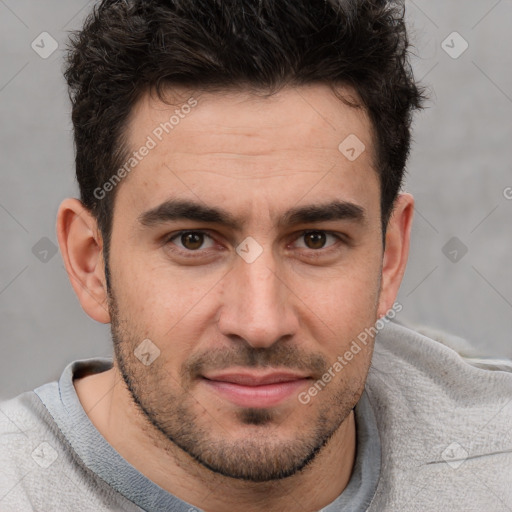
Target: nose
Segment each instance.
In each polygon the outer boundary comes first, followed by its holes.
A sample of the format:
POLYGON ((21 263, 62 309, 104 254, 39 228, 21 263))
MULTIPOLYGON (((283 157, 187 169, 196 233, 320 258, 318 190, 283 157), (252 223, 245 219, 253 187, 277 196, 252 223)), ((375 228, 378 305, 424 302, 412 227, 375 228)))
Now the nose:
POLYGON ((226 275, 224 286, 223 301, 218 320, 218 325, 222 334, 233 339, 242 339, 254 348, 267 348, 280 340, 288 339, 296 334, 299 323, 292 290, 287 286, 283 274, 279 272, 272 255, 264 253, 254 262, 248 263, 240 258, 236 262, 234 268, 226 275))

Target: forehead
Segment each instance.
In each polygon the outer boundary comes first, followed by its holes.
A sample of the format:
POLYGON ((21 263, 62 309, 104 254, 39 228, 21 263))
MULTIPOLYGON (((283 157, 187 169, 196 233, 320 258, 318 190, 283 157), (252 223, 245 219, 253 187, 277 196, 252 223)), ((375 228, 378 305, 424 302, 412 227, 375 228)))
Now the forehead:
MULTIPOLYGON (((130 204, 140 210, 150 208, 169 198, 185 196, 208 203, 230 200, 230 206, 248 209, 262 203, 278 205, 288 197, 293 202, 306 195, 311 201, 328 192, 333 200, 337 190, 347 200, 354 200, 359 195, 359 202, 379 189, 374 163, 373 141, 371 124, 364 109, 349 106, 338 98, 327 85, 315 85, 300 87, 288 87, 271 96, 265 96, 246 91, 204 92, 199 93, 184 89, 173 89, 163 101, 154 94, 145 94, 134 108, 128 125, 127 136, 130 152, 145 153, 121 185, 118 196, 129 196, 130 204)), ((350 101, 357 101, 357 95, 346 87, 339 92, 350 101)))
MULTIPOLYGON (((351 134, 357 135, 366 140, 368 150, 372 149, 371 124, 364 108, 349 105, 334 94, 330 86, 318 84, 298 87, 286 87, 271 95, 243 90, 239 91, 229 90, 219 92, 195 91, 183 88, 169 89, 163 101, 154 91, 145 93, 135 105, 128 123, 128 140, 133 144, 141 141, 150 133, 163 145, 172 142, 171 138, 179 138, 179 144, 183 150, 192 148, 196 151, 195 142, 198 137, 202 138, 204 150, 217 149, 216 143, 230 145, 229 135, 236 137, 238 145, 244 137, 248 143, 238 148, 248 155, 252 154, 250 146, 259 143, 254 149, 255 154, 282 148, 286 145, 296 151, 314 140, 318 147, 336 148, 345 137, 351 134)), ((336 91, 340 96, 355 105, 361 103, 354 89, 339 86, 336 91)))

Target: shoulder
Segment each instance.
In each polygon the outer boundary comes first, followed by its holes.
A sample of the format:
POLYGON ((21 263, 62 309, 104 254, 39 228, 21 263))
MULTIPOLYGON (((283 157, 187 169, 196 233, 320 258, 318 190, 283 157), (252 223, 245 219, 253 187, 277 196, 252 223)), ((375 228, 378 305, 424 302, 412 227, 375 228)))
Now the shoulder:
MULTIPOLYGON (((48 429, 50 415, 34 391, 23 393, 14 398, 0 402, 0 447, 7 445, 12 446, 15 439, 24 439, 39 432, 43 432, 48 429)), ((57 383, 55 382, 47 385, 56 389, 57 383)), ((4 449, 0 453, 4 455, 4 449)), ((10 453, 15 454, 14 449, 10 453)))
POLYGON ((382 504, 392 495, 397 504, 406 502, 413 489, 422 489, 414 504, 425 504, 424 510, 438 510, 441 503, 454 510, 490 510, 502 501, 512 506, 512 490, 509 484, 512 472, 512 366, 509 360, 487 360, 475 356, 470 345, 460 339, 441 333, 418 332, 396 324, 390 324, 377 336, 374 354, 367 381, 367 392, 376 416, 382 446, 383 470, 378 494, 382 504), (502 493, 498 499, 483 483, 488 481, 502 493))
POLYGON ((378 335, 376 339, 372 368, 384 370, 387 368, 401 371, 397 376, 404 375, 413 376, 415 380, 422 375, 437 388, 450 387, 467 384, 467 379, 476 378, 481 381, 489 380, 490 382, 501 381, 507 386, 503 391, 507 393, 512 391, 507 385, 512 383, 512 361, 507 359, 487 358, 481 355, 472 345, 462 338, 441 331, 423 327, 415 330, 396 323, 390 322, 378 335))
POLYGON ((483 354, 463 338, 434 328, 423 326, 416 326, 412 332, 423 336, 447 347, 454 351, 468 364, 475 367, 492 371, 502 371, 512 373, 512 360, 504 358, 492 357, 488 357, 483 354))
POLYGON ((471 416, 471 411, 476 411, 483 416, 487 410, 490 414, 498 408, 502 411, 503 419, 512 420, 512 407, 505 407, 512 399, 512 362, 506 360, 488 359, 477 357, 471 346, 459 338, 444 334, 435 334, 437 339, 394 323, 390 323, 377 335, 372 363, 368 377, 368 385, 376 399, 383 403, 389 403, 390 408, 405 408, 410 409, 430 422, 446 411, 455 422, 461 419, 454 411, 464 411, 471 416))
POLYGON ((7 507, 11 506, 13 510, 29 510, 32 503, 29 498, 23 490, 32 475, 45 468, 50 467, 58 456, 57 451, 53 447, 54 443, 49 431, 49 415, 35 393, 31 391, 0 403, 0 465, 2 473, 0 480, 0 495, 3 496, 2 505, 7 507))
MULTIPOLYGON (((130 510, 141 510, 110 487, 87 467, 74 451, 52 416, 37 394, 33 390, 10 400, 0 402, 0 510, 22 512, 36 510, 93 510, 97 511, 130 510)), ((60 391, 56 381, 37 388, 38 393, 58 399, 60 391)))

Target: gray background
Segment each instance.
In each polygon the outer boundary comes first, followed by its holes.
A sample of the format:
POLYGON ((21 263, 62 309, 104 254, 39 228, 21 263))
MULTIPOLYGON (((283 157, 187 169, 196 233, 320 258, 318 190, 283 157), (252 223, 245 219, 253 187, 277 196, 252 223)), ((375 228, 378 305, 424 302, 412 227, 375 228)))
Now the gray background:
MULTIPOLYGON (((512 274, 510 253, 512 248, 512 199, 512 165, 512 0, 418 0, 406 2, 412 40, 415 46, 414 68, 417 76, 430 88, 431 99, 428 109, 415 118, 415 145, 411 155, 406 189, 416 195, 417 205, 410 263, 398 300, 404 305, 400 320, 441 328, 466 338, 486 354, 512 357, 512 274), (453 32, 458 32, 470 47, 456 59, 464 41, 453 32)), ((55 219, 60 200, 77 194, 73 168, 73 151, 67 94, 62 75, 62 50, 69 30, 78 28, 93 3, 80 0, 0 0, 0 81, 1 145, 0 230, 3 244, 0 259, 0 322, 1 328, 0 397, 8 397, 57 377, 69 360, 111 353, 109 327, 95 323, 83 312, 68 281, 60 255, 50 252, 56 246, 55 219), (59 42, 59 49, 44 60, 30 46, 44 30, 59 42)))

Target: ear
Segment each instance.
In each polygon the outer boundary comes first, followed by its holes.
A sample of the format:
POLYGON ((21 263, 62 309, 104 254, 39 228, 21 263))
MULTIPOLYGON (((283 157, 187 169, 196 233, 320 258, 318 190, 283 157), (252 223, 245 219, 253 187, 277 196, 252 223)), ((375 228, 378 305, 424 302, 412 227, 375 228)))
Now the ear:
POLYGON ((57 236, 64 263, 73 288, 79 300, 84 311, 93 319, 102 323, 110 323, 110 318, 108 307, 108 297, 104 270, 103 249, 102 238, 95 219, 88 209, 77 199, 66 199, 60 205, 57 217, 57 236))
POLYGON ((382 277, 378 313, 379 318, 385 315, 392 307, 396 299, 398 292, 405 270, 409 252, 410 238, 414 208, 414 199, 409 193, 404 193, 399 195, 395 202, 394 209, 388 224, 386 235, 386 244, 383 257, 382 277))

